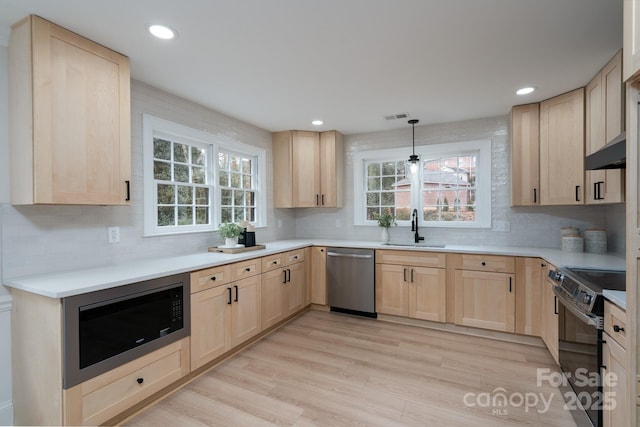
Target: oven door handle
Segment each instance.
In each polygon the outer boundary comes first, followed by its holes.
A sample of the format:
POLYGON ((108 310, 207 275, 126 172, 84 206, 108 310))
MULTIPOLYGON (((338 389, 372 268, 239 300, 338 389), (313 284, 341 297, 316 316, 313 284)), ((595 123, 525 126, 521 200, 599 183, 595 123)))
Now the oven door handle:
POLYGON ((557 296, 562 305, 579 319, 588 325, 592 326, 598 329, 603 329, 602 321, 597 317, 593 317, 586 314, 577 309, 570 300, 567 299, 563 291, 558 289, 558 286, 554 286, 553 290, 555 295, 557 296))

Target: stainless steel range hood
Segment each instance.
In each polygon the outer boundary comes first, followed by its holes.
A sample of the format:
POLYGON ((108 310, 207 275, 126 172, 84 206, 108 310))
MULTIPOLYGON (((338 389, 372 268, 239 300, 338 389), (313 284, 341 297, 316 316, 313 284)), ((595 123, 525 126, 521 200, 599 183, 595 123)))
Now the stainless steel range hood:
POLYGON ((626 167, 626 133, 623 132, 616 137, 599 150, 585 158, 585 169, 588 170, 613 169, 621 169, 626 167))

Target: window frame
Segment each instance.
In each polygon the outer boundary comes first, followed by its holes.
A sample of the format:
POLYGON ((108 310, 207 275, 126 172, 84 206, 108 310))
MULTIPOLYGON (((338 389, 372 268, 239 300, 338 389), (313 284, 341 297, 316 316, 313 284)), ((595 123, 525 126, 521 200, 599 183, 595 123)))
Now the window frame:
MULTIPOLYGON (((423 216, 419 215, 419 227, 440 228, 491 228, 491 177, 492 173, 491 150, 491 140, 487 139, 475 140, 434 144, 416 147, 416 153, 420 158, 420 165, 417 173, 409 174, 409 179, 411 183, 411 210, 415 209, 423 213, 423 171, 422 165, 424 161, 438 158, 463 156, 477 151, 476 198, 476 221, 424 221, 423 216)), ((366 170, 365 163, 371 162, 407 159, 412 152, 410 147, 402 148, 385 149, 359 152, 354 157, 354 225, 369 226, 377 226, 377 220, 366 220, 366 170)), ((398 226, 409 226, 411 221, 397 221, 398 226)))
POLYGON ((266 150, 234 140, 222 135, 202 131, 150 115, 143 114, 143 145, 142 149, 143 161, 143 197, 144 225, 143 236, 147 237, 208 232, 213 232, 217 230, 220 224, 221 216, 221 191, 218 175, 218 154, 220 150, 255 159, 252 168, 255 172, 255 184, 254 189, 256 196, 255 221, 251 223, 257 228, 267 227, 266 166, 266 150), (209 212, 209 224, 192 225, 157 226, 157 193, 155 189, 156 183, 154 176, 154 158, 153 143, 154 137, 164 137, 170 140, 203 147, 207 149, 207 185, 210 189, 209 212))

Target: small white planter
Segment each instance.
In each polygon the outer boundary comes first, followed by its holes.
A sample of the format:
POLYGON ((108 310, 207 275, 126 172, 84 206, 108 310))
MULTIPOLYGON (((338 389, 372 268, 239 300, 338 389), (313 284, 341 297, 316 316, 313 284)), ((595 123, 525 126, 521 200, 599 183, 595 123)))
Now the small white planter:
POLYGON ((389 242, 390 238, 389 232, 388 229, 383 227, 382 230, 381 236, 381 240, 382 244, 385 244, 389 242))
POLYGON ((225 246, 228 247, 233 247, 237 246, 238 242, 238 236, 231 238, 225 238, 225 246))

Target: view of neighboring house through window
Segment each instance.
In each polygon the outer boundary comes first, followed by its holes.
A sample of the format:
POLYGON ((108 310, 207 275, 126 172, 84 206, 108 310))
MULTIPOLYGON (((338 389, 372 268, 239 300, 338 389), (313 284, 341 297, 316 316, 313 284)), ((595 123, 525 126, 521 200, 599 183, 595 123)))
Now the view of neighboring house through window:
POLYGON ((423 220, 428 221, 475 221, 476 179, 476 167, 477 155, 458 156, 422 161, 423 201, 423 220))
POLYGON ((420 166, 416 173, 411 174, 407 159, 409 154, 404 149, 390 149, 359 153, 354 164, 356 176, 354 191, 356 200, 355 223, 362 225, 375 225, 374 213, 388 212, 395 216, 399 225, 408 225, 414 208, 419 212, 420 222, 427 226, 456 227, 489 227, 491 223, 491 142, 487 140, 437 144, 419 147, 420 166))

